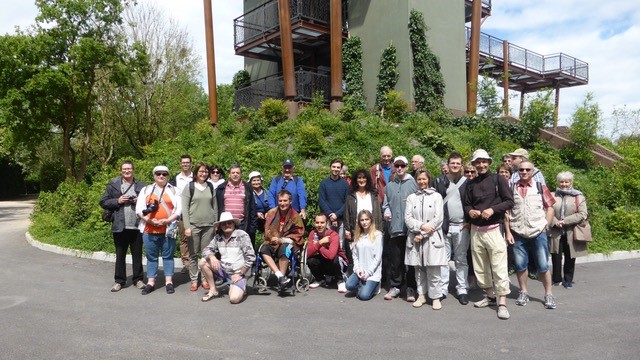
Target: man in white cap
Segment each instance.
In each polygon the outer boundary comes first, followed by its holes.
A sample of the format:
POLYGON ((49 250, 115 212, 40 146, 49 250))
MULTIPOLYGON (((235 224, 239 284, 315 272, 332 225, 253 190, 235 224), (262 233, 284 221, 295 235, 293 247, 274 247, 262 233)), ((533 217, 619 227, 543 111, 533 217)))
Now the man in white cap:
POLYGON ((500 229, 500 225, 504 218, 505 212, 513 207, 514 203, 509 185, 504 177, 489 172, 489 166, 492 160, 486 151, 478 148, 473 154, 471 163, 476 167, 478 176, 468 182, 463 204, 464 212, 468 215, 471 226, 471 248, 474 270, 479 288, 485 289, 486 295, 482 300, 474 303, 475 307, 481 308, 496 304, 496 295, 499 299, 498 304, 498 317, 505 320, 510 317, 506 304, 506 297, 510 292, 510 283, 508 275, 507 258, 507 249, 505 239, 500 229))
MULTIPOLYGON (((510 164, 512 168, 512 174, 510 182, 512 185, 517 183, 520 179, 520 175, 518 171, 519 166, 521 162, 529 160, 529 154, 527 150, 523 148, 518 148, 514 152, 507 154, 511 156, 511 160, 510 164)), ((533 180, 543 185, 547 185, 545 179, 542 173, 539 169, 534 167, 533 180)))
POLYGON ((419 190, 416 182, 411 175, 407 173, 408 159, 403 156, 399 156, 394 159, 393 165, 395 169, 395 175, 391 180, 384 188, 384 200, 382 208, 385 221, 388 222, 389 236, 389 241, 385 242, 383 253, 387 255, 382 257, 388 259, 383 264, 383 271, 388 271, 389 290, 384 297, 385 300, 391 300, 398 297, 400 293, 400 289, 406 285, 407 302, 415 302, 415 287, 416 289, 415 272, 412 266, 407 270, 404 263, 407 235, 407 229, 404 217, 405 212, 406 200, 409 195, 419 190))
POLYGON ((203 275, 212 286, 201 299, 204 303, 219 295, 214 278, 226 280, 229 285, 229 299, 232 304, 236 304, 242 301, 246 288, 246 281, 245 277, 249 275, 256 257, 249 235, 244 231, 236 228, 240 223, 239 219, 233 217, 230 212, 223 212, 220 216, 220 220, 213 225, 220 229, 210 243, 203 251, 199 266, 203 275), (220 253, 220 260, 216 258, 216 253, 220 253))

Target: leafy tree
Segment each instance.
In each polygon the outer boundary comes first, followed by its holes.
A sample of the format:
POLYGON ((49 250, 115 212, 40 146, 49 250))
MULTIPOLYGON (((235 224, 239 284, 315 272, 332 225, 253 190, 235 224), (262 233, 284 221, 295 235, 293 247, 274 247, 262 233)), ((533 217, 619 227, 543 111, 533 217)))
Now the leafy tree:
POLYGON ((640 135, 640 109, 630 109, 625 104, 622 108, 614 108, 611 119, 613 124, 612 136, 615 138, 630 136, 636 136, 640 135))
POLYGON ((234 90, 238 90, 248 86, 251 84, 250 74, 247 70, 243 69, 244 70, 239 70, 234 76, 232 82, 233 88, 234 90))
POLYGON ((0 76, 0 102, 2 123, 12 130, 18 141, 32 144, 32 149, 52 132, 58 135, 62 143, 61 153, 67 177, 81 180, 86 173, 91 136, 94 130, 94 113, 97 107, 96 94, 96 84, 103 77, 119 78, 115 74, 121 69, 122 60, 125 56, 117 28, 122 22, 122 11, 129 1, 109 0, 35 0, 39 12, 35 25, 27 32, 18 30, 15 35, 4 36, 0 41, 2 72, 0 76))
POLYGON ((375 102, 376 109, 380 110, 386 106, 386 96, 389 91, 395 89, 399 76, 399 72, 397 69, 398 64, 395 45, 391 44, 383 50, 380 62, 380 69, 378 75, 378 80, 376 92, 376 104, 375 102))
POLYGON ((441 72, 439 60, 430 48, 427 41, 426 32, 429 30, 425 23, 423 14, 414 9, 410 12, 409 25, 409 34, 412 52, 412 59, 414 67, 413 82, 415 92, 414 97, 417 110, 427 113, 442 109, 444 105, 445 83, 441 72))
POLYGON ((595 158, 591 151, 597 143, 597 132, 599 128, 599 120, 601 113, 598 104, 594 102, 593 93, 588 93, 581 105, 577 107, 572 117, 572 123, 569 129, 569 135, 570 139, 573 143, 566 152, 569 159, 575 166, 580 167, 593 166, 595 158))
POLYGON ((551 90, 542 90, 544 91, 537 92, 534 98, 530 100, 525 107, 521 120, 521 125, 527 134, 523 140, 522 146, 527 147, 532 147, 534 143, 538 141, 539 137, 539 129, 548 127, 553 124, 554 105, 552 99, 552 94, 551 90))
POLYGON ((487 118, 493 118, 498 117, 503 113, 502 102, 498 94, 495 81, 484 74, 480 82, 478 90, 478 107, 482 115, 487 118))

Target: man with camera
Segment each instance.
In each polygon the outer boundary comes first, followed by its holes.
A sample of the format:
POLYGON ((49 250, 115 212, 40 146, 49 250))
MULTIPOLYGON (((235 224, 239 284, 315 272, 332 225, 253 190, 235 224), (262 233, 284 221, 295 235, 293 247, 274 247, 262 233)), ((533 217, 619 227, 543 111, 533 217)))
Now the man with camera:
POLYGON ((132 284, 139 289, 144 288, 142 258, 142 241, 138 226, 138 219, 135 212, 135 207, 138 195, 145 185, 134 178, 134 164, 130 161, 124 161, 121 165, 121 176, 111 179, 105 191, 100 200, 100 206, 110 213, 111 227, 116 252, 115 273, 114 278, 115 282, 111 288, 111 292, 117 292, 125 286, 127 277, 125 260, 128 248, 131 248, 132 262, 132 284))

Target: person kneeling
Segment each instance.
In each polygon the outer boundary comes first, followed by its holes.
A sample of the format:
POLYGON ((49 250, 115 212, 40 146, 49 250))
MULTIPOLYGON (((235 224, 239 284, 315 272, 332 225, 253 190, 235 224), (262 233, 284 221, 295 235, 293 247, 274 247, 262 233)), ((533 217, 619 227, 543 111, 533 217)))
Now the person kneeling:
POLYGON ((346 289, 349 291, 354 291, 359 288, 357 296, 360 300, 370 300, 375 294, 381 279, 381 266, 382 250, 383 246, 382 241, 382 233, 376 229, 373 223, 373 216, 371 212, 367 210, 361 210, 358 215, 358 225, 355 232, 353 253, 354 273, 346 280, 346 289))
POLYGON ((246 288, 246 282, 245 277, 250 271, 255 260, 255 253, 252 246, 250 236, 244 231, 236 228, 241 220, 233 218, 231 212, 223 212, 220 217, 220 222, 214 223, 214 227, 218 226, 219 230, 210 243, 203 251, 202 258, 199 262, 199 266, 204 276, 211 287, 202 299, 203 303, 219 295, 215 283, 214 278, 220 278, 227 281, 229 285, 229 296, 231 304, 236 304, 242 301, 246 288), (218 251, 221 257, 219 261, 215 255, 218 251))
POLYGON ((346 268, 347 260, 345 253, 340 247, 340 238, 338 233, 332 230, 327 227, 327 215, 323 214, 318 214, 315 218, 314 227, 316 228, 310 232, 307 247, 307 264, 315 279, 309 288, 317 288, 325 277, 335 277, 338 281, 338 291, 342 293, 346 293, 346 288, 344 282, 342 268, 346 268))

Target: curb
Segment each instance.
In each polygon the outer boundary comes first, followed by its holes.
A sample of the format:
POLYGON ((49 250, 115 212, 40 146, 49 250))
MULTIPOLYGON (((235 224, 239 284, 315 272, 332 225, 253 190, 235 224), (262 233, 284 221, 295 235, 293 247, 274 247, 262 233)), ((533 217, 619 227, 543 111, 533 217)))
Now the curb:
MULTIPOLYGON (((91 252, 65 248, 40 242, 33 238, 29 232, 25 232, 26 241, 32 246, 41 250, 63 255, 115 263, 115 254, 103 252, 91 252)), ((609 254, 598 253, 589 255, 585 257, 580 257, 576 259, 576 264, 611 261, 621 260, 636 259, 640 258, 640 250, 633 250, 629 251, 615 251, 609 254)), ((174 269, 182 269, 183 266, 180 258, 174 258, 174 269)), ((131 265, 131 255, 126 255, 126 263, 131 265)), ((162 267, 162 259, 159 257, 159 266, 162 267)), ((143 265, 146 265, 146 258, 143 256, 143 265)))
MULTIPOLYGON (((115 263, 116 259, 115 254, 100 251, 96 252, 83 251, 75 249, 64 248, 59 246, 43 243, 37 240, 27 231, 25 234, 26 241, 32 246, 41 250, 58 254, 63 255, 81 258, 115 263)), ((183 269, 181 258, 174 258, 174 269, 183 269)), ((126 264, 130 264, 133 262, 130 254, 126 255, 126 264)), ((147 265, 146 257, 142 257, 143 265, 147 265)), ((163 267, 162 258, 159 258, 159 267, 163 267)))

